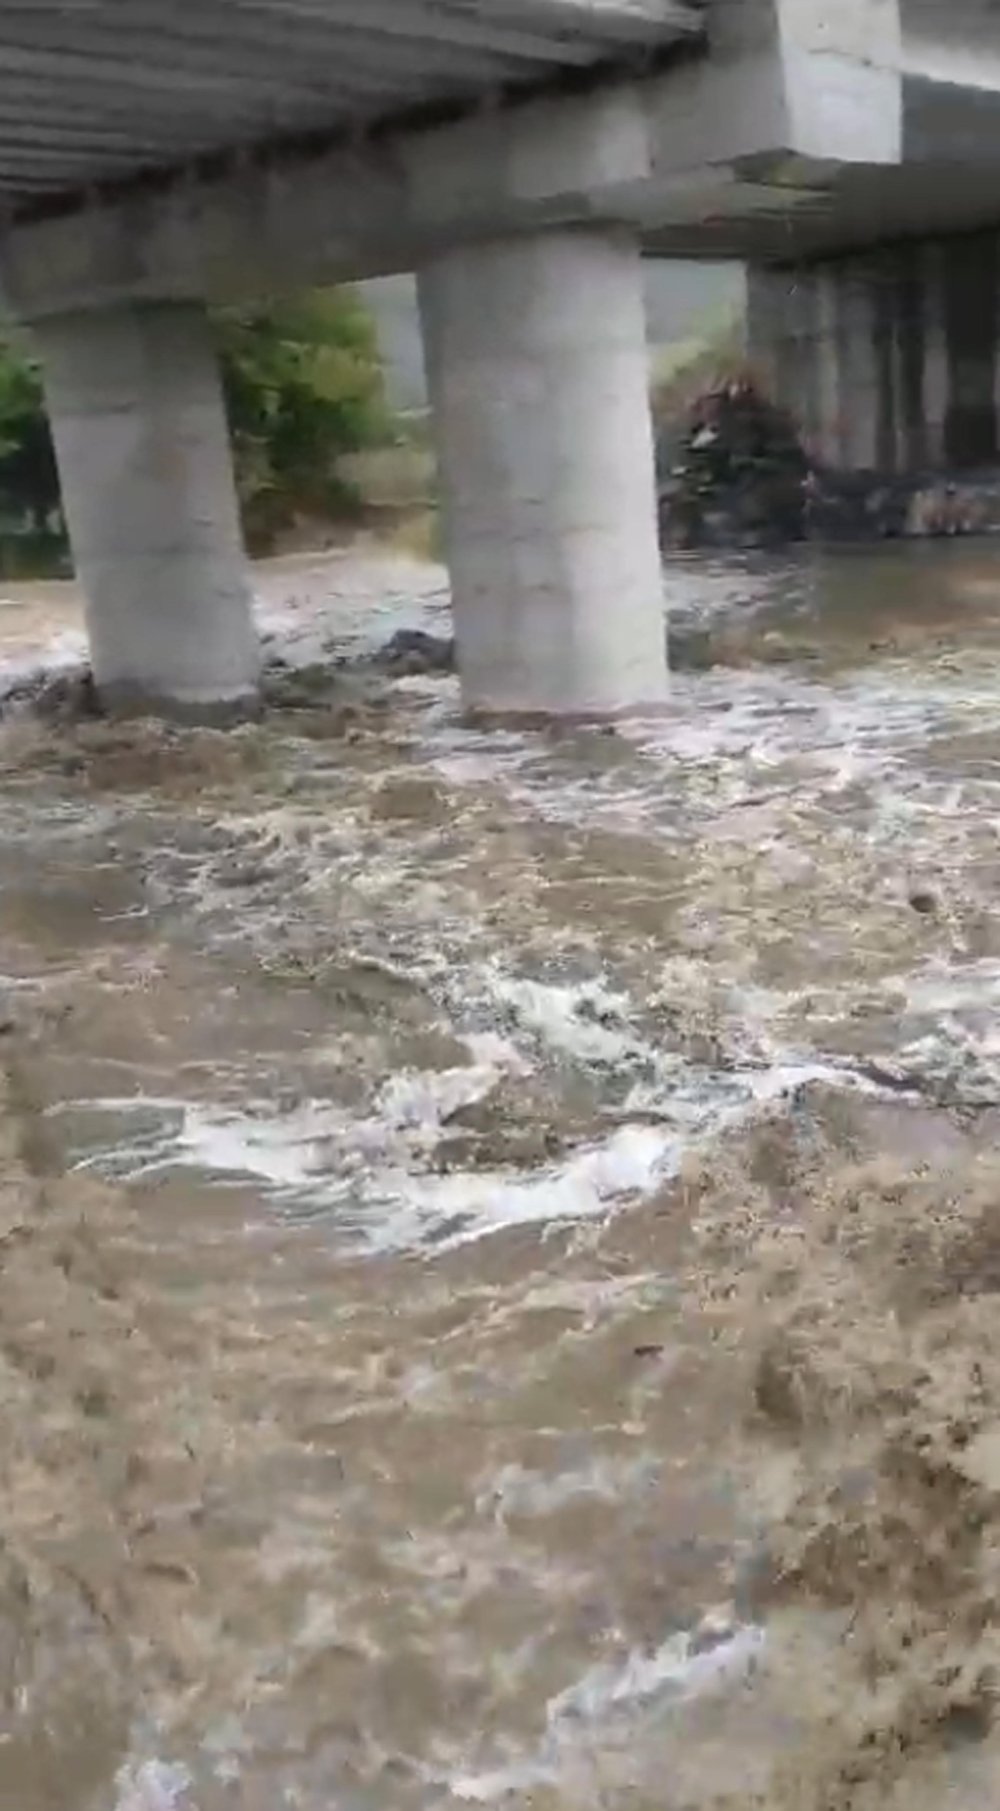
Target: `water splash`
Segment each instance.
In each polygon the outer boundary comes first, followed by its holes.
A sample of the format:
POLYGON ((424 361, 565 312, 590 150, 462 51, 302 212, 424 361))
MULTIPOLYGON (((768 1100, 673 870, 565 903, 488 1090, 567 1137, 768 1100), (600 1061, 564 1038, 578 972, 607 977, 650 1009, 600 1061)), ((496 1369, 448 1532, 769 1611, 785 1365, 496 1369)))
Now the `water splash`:
POLYGON ((197 1811, 197 1806, 189 1795, 193 1784, 191 1776, 185 1767, 151 1759, 136 1766, 130 1765, 122 1770, 117 1781, 118 1796, 113 1811, 197 1811))
POLYGON ((677 1632, 651 1653, 633 1649, 620 1660, 599 1663, 550 1701, 546 1710, 546 1732, 538 1751, 497 1768, 460 1774, 449 1781, 451 1794, 461 1802, 488 1804, 543 1786, 558 1786, 568 1764, 578 1766, 587 1742, 601 1739, 601 1732, 611 1720, 628 1719, 652 1707, 681 1705, 687 1700, 729 1686, 750 1672, 764 1651, 764 1632, 753 1625, 716 1636, 710 1615, 697 1632, 677 1632))

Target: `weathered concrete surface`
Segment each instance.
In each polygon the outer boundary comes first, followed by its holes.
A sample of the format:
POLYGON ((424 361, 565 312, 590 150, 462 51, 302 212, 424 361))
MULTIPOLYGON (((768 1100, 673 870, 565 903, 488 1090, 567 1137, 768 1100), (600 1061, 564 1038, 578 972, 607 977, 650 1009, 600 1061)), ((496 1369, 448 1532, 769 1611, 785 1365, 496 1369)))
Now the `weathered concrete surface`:
POLYGON ((427 0, 368 0, 362 21, 346 0, 257 0, 227 35, 237 0, 209 0, 179 29, 168 0, 130 0, 127 21, 112 0, 97 0, 70 14, 55 0, 37 0, 0 17, 0 186, 14 212, 0 238, 0 294, 23 317, 148 297, 201 298, 409 270, 457 242, 602 217, 629 221, 663 254, 774 256, 877 243, 889 234, 977 226, 995 218, 1000 135, 1000 25, 981 5, 947 6, 940 0, 557 0, 475 0, 444 15, 427 0), (431 103, 449 117, 433 124, 431 103))
MULTIPOLYGON (((715 250, 729 256, 777 243, 799 222, 804 235, 852 235, 852 212, 872 170, 897 178, 904 149, 904 76, 876 5, 853 10, 854 29, 822 32, 812 9, 784 0, 710 1, 703 14, 708 36, 686 35, 687 55, 647 73, 624 74, 613 66, 587 91, 511 94, 483 87, 475 104, 448 123, 385 127, 294 145, 264 135, 253 150, 225 136, 224 114, 216 125, 221 156, 214 165, 181 158, 161 182, 63 195, 53 216, 16 220, 3 237, 0 284, 11 309, 25 317, 130 298, 221 296, 412 269, 457 242, 597 218, 625 219, 666 252, 715 250), (866 172, 862 190, 843 186, 852 169, 866 172)), ((633 42, 658 43, 649 19, 677 18, 676 3, 664 12, 643 2, 630 16, 633 42)), ((144 116, 125 75, 106 95, 127 120, 144 116)), ((563 65, 553 52, 552 74, 567 74, 575 43, 567 12, 563 65)), ((605 4, 605 30, 627 9, 605 4)), ((0 21, 0 52, 10 28, 0 21)), ((288 21, 289 43, 301 27, 288 21)), ((54 129, 39 116, 39 134, 54 129)))
POLYGON ((459 665, 466 700, 472 708, 503 712, 602 714, 660 701, 666 686, 665 630, 655 515, 655 492, 640 258, 637 245, 625 231, 563 232, 457 250, 424 270, 420 293, 445 495, 445 519, 459 665))
POLYGON ((352 132, 369 124, 435 110, 473 110, 481 97, 501 97, 644 59, 701 34, 707 0, 452 0, 238 0, 200 0, 197 8, 160 0, 32 0, 4 6, 0 34, 0 197, 17 207, 107 181, 183 166, 196 156, 277 143, 290 136, 352 132))
POLYGON ((255 695, 259 663, 220 386, 204 315, 195 307, 165 305, 49 320, 38 333, 74 561, 86 599, 94 676, 102 699, 110 708, 202 716, 242 709, 255 695))
MULTIPOLYGON (((731 261, 709 263, 646 259, 643 270, 648 344, 654 366, 660 354, 703 340, 718 329, 740 328, 746 314, 746 277, 742 265, 731 261)), ((428 403, 425 366, 414 278, 405 274, 364 283, 361 290, 376 324, 388 396, 391 406, 405 413, 424 410, 428 403)))
POLYGON ((1000 395, 1000 235, 992 232, 937 241, 911 242, 854 257, 799 266, 754 270, 749 280, 749 335, 753 355, 764 372, 770 392, 796 419, 813 460, 837 470, 873 470, 884 474, 972 469, 994 463, 1000 451, 997 402, 1000 395))
MULTIPOLYGON (((598 93, 531 101, 443 126, 271 161, 200 181, 194 175, 155 191, 141 190, 85 208, 13 226, 0 241, 0 289, 10 310, 24 318, 138 297, 215 298, 411 269, 457 242, 599 217, 663 219, 714 196, 719 202, 735 179, 726 157, 759 155, 787 142, 780 94, 766 117, 759 117, 755 96, 747 93, 740 109, 725 80, 719 93, 729 138, 712 173, 702 170, 696 198, 691 194, 691 173, 710 151, 709 134, 689 145, 682 116, 688 73, 611 86, 598 93), (670 185, 680 181, 675 208, 670 185)), ((783 212, 795 201, 794 195, 780 196, 783 212)))

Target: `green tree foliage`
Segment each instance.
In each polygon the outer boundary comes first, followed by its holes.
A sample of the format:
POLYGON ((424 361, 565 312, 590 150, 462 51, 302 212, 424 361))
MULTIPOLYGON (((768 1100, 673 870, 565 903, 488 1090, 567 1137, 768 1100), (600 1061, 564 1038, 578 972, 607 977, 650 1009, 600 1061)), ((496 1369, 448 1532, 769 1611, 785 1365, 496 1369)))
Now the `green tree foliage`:
POLYGON ((349 512, 359 500, 337 472, 338 458, 384 441, 390 431, 376 335, 370 315, 353 291, 316 292, 267 307, 222 310, 216 317, 216 333, 234 448, 238 490, 250 544, 265 545, 298 514, 325 519, 349 512))
MULTIPOLYGON (((349 513, 359 500, 336 472, 339 457, 379 443, 390 432, 376 338, 371 318, 354 291, 319 292, 269 306, 218 310, 213 319, 232 434, 237 487, 249 545, 261 551, 299 515, 324 519, 349 513)), ((65 550, 60 520, 58 479, 38 369, 22 341, 0 339, 0 570, 53 567, 65 550)))
POLYGON ((22 525, 35 534, 43 534, 59 510, 59 484, 38 369, 22 348, 0 342, 0 523, 22 525))

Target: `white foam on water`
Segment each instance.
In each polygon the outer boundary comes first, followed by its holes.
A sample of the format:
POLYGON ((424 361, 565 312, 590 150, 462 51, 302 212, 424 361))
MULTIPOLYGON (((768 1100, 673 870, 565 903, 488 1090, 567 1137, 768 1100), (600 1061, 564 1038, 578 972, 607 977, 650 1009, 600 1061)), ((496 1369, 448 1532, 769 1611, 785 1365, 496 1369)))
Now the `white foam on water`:
POLYGON ((296 570, 292 565, 257 568, 256 614, 266 653, 295 668, 328 662, 332 656, 355 658, 373 653, 401 629, 448 630, 449 581, 444 567, 401 555, 369 554, 362 557, 350 553, 309 559, 302 563, 300 588, 296 587, 296 570))
MULTIPOLYGON (((572 982, 511 973, 503 958, 483 958, 476 917, 446 920, 432 891, 424 914, 416 891, 399 887, 399 850, 390 850, 389 882, 346 811, 301 854, 297 812, 289 811, 282 848, 306 866, 302 895, 344 869, 356 891, 370 872, 381 888, 370 953, 381 957, 397 923, 413 948, 411 968, 457 1023, 488 1022, 466 1068, 397 1074, 383 1083, 360 1114, 317 1100, 277 1112, 273 1102, 250 1097, 238 1104, 162 1101, 162 1122, 150 1131, 147 1101, 76 1103, 74 1113, 119 1116, 115 1143, 97 1137, 83 1163, 131 1178, 181 1166, 224 1181, 251 1179, 290 1213, 328 1213, 374 1251, 478 1237, 509 1225, 598 1217, 618 1202, 650 1194, 674 1173, 684 1152, 740 1124, 813 1081, 879 1093, 845 1061, 778 1030, 794 994, 777 989, 753 1009, 719 959, 699 960, 699 987, 713 984, 725 1061, 697 1065, 645 1033, 633 1002, 607 974, 572 982), (587 1072, 619 1097, 578 1149, 551 1165, 436 1175, 429 1166, 455 1112, 486 1099, 501 1077, 569 1067, 587 1072), (406 897, 396 919, 389 884, 406 897)), ((958 661, 954 671, 916 672, 903 662, 831 679, 805 678, 786 667, 676 675, 668 716, 621 726, 629 758, 606 769, 566 759, 568 746, 542 736, 459 728, 450 700, 433 687, 422 715, 424 760, 465 784, 499 780, 507 797, 541 815, 586 826, 599 822, 688 839, 743 840, 753 824, 756 848, 765 847, 760 805, 801 792, 810 811, 824 794, 837 812, 842 791, 861 780, 873 788, 878 834, 909 854, 939 829, 942 792, 908 757, 930 737, 980 722, 995 700, 995 683, 958 661)), ((331 646, 365 648, 443 608, 441 572, 389 561, 367 582, 333 560, 327 594, 261 600, 261 617, 276 652, 293 662, 329 656, 331 646)), ((895 1049, 905 1077, 964 1054, 987 1076, 1000 1069, 996 1033, 972 1021, 981 974, 966 965, 967 999, 960 999, 962 970, 943 972, 933 1006, 924 979, 896 976, 909 1016, 937 1014, 937 1028, 916 1024, 895 1049)), ((784 844, 774 833, 776 879, 801 885, 803 857, 793 831, 784 844)), ((285 894, 262 899, 264 941, 288 915, 285 894)), ((280 813, 225 821, 265 837, 280 832, 280 813)), ((245 935, 253 903, 234 913, 225 895, 234 937, 245 935)), ((676 973, 658 991, 690 1004, 676 973)))
POLYGON ((374 1118, 378 1127, 415 1134, 418 1141, 431 1146, 438 1142, 448 1122, 461 1108, 478 1104, 488 1098, 504 1074, 523 1076, 529 1072, 529 1066, 510 1042, 496 1035, 483 1033, 464 1040, 476 1060, 471 1065, 438 1071, 403 1070, 392 1076, 379 1091, 374 1118))
MULTIPOLYGON (((130 1182, 180 1168, 225 1181, 255 1181, 280 1206, 293 1213, 330 1216, 337 1228, 373 1253, 425 1246, 452 1247, 512 1226, 597 1217, 619 1201, 651 1194, 676 1167, 677 1141, 661 1128, 629 1125, 573 1154, 567 1161, 530 1172, 496 1170, 437 1176, 409 1166, 438 1141, 433 1128, 424 1122, 411 1129, 416 1135, 400 1140, 397 1129, 377 1120, 352 1121, 338 1109, 314 1102, 279 1116, 173 1101, 155 1103, 165 1115, 158 1137, 121 1135, 113 1144, 100 1145, 76 1164, 130 1182)), ((148 1113, 151 1102, 140 1097, 130 1101, 97 1100, 69 1104, 62 1110, 128 1118, 129 1111, 148 1113)))
POLYGON ((748 1626, 705 1648, 685 1632, 670 1637, 652 1654, 632 1650, 621 1663, 599 1663, 550 1703, 548 1717, 550 1731, 568 1723, 593 1723, 622 1708, 643 1704, 666 1690, 691 1697, 743 1673, 763 1650, 763 1630, 748 1626))
POLYGON ((0 656, 0 700, 58 676, 82 671, 87 661, 87 639, 82 631, 64 630, 57 633, 43 646, 37 649, 19 651, 0 656))
POLYGON ((939 960, 928 963, 904 978, 898 1012, 899 1034, 892 1058, 901 1076, 918 1079, 932 1091, 935 1085, 946 1095, 956 1091, 964 1104, 1000 1105, 1000 962, 993 957, 947 964, 939 960))
POLYGON ((301 1186, 321 1162, 324 1149, 342 1125, 342 1119, 319 1103, 307 1102, 281 1114, 207 1106, 175 1097, 139 1095, 124 1097, 101 1097, 61 1102, 48 1109, 47 1117, 110 1118, 120 1129, 110 1143, 95 1137, 93 1150, 74 1163, 76 1170, 95 1170, 131 1183, 175 1167, 192 1167, 224 1178, 253 1178, 276 1191, 301 1186))
POLYGON ((613 1065, 650 1055, 649 1049, 630 1031, 627 1022, 632 1006, 626 995, 609 988, 603 981, 561 985, 511 977, 494 966, 484 971, 484 985, 501 1010, 509 1011, 516 1023, 556 1052, 586 1064, 613 1065))
POLYGON ((75 1166, 103 1170, 130 1181, 182 1163, 221 1176, 253 1178, 278 1191, 305 1187, 340 1161, 347 1176, 356 1173, 359 1161, 385 1156, 401 1162, 432 1149, 444 1134, 449 1119, 461 1108, 485 1100, 504 1074, 525 1072, 518 1051, 504 1038, 486 1033, 465 1039, 472 1063, 440 1071, 399 1070, 377 1092, 370 1115, 353 1115, 331 1102, 308 1099, 277 1112, 270 1102, 250 1099, 236 1107, 147 1094, 58 1102, 47 1110, 50 1117, 111 1118, 123 1127, 113 1144, 101 1143, 75 1166))
POLYGON ((431 1240, 439 1249, 454 1248, 511 1227, 597 1218, 624 1202, 650 1197, 676 1169, 679 1153, 673 1136, 652 1126, 623 1126, 605 1140, 578 1151, 564 1163, 526 1174, 517 1172, 464 1173, 439 1177, 383 1176, 383 1222, 376 1242, 383 1249, 402 1249, 431 1240))
MULTIPOLYGON (((322 1165, 325 1151, 340 1129, 341 1117, 310 1101, 277 1118, 225 1111, 181 1103, 182 1121, 175 1143, 176 1160, 191 1167, 225 1176, 252 1177, 277 1191, 302 1188, 322 1165)), ((169 1162, 175 1153, 168 1148, 162 1161, 169 1162)))
MULTIPOLYGON (((730 1032, 735 1038, 731 1066, 717 1070, 690 1062, 680 1051, 652 1040, 638 1029, 634 1004, 623 990, 613 988, 602 978, 575 983, 555 984, 509 977, 496 961, 464 972, 465 998, 484 997, 492 1009, 509 1013, 518 1029, 530 1037, 536 1057, 568 1060, 585 1069, 609 1072, 631 1083, 621 1111, 638 1119, 661 1118, 685 1141, 739 1124, 754 1107, 763 1108, 812 1083, 833 1083, 869 1093, 873 1086, 864 1075, 853 1073, 845 1059, 836 1060, 806 1046, 784 1042, 773 1029, 788 996, 760 988, 729 989, 730 1032)), ((679 980, 673 992, 684 991, 679 980)))
POLYGON ((770 1031, 771 1000, 759 992, 739 1003, 743 1042, 731 1069, 694 1065, 676 1050, 661 1048, 636 1027, 632 1001, 600 976, 575 983, 550 983, 514 977, 495 960, 462 969, 454 1009, 481 1010, 504 1027, 465 1034, 470 1063, 436 1070, 400 1070, 375 1086, 367 1106, 357 1110, 329 1100, 306 1099, 285 1107, 252 1096, 233 1103, 140 1095, 60 1103, 49 1110, 53 1117, 71 1116, 80 1169, 93 1169, 127 1183, 182 1170, 229 1185, 249 1182, 292 1219, 327 1217, 340 1236, 372 1254, 413 1249, 449 1249, 513 1227, 598 1220, 625 1203, 648 1199, 677 1174, 683 1157, 787 1100, 809 1082, 829 1082, 876 1095, 878 1083, 807 1050, 785 1047, 770 1031), (503 1081, 541 1079, 554 1063, 622 1081, 619 1105, 594 1110, 593 1128, 560 1157, 532 1164, 436 1170, 435 1159, 462 1108, 484 1103, 503 1081))
POLYGON ((970 964, 964 970, 938 963, 924 967, 909 979, 907 987, 907 1001, 910 1009, 939 1016, 963 1009, 977 1010, 989 1015, 989 1048, 1000 1047, 1000 1024, 994 1016, 1000 1003, 1000 959, 986 958, 970 964))
POLYGON ((261 1101, 244 1108, 142 1096, 61 1104, 51 1114, 93 1115, 98 1121, 91 1148, 76 1164, 127 1182, 184 1169, 226 1183, 254 1181, 277 1206, 294 1217, 328 1216, 341 1235, 372 1254, 423 1248, 451 1249, 512 1227, 597 1220, 624 1203, 648 1199, 677 1174, 684 1154, 737 1127, 808 1082, 827 1079, 874 1094, 878 1086, 821 1062, 788 1063, 740 1077, 723 1077, 715 1087, 704 1079, 670 1103, 670 1121, 627 1120, 556 1161, 530 1168, 474 1169, 438 1174, 427 1163, 448 1130, 447 1117, 460 1105, 485 1099, 497 1078, 496 1070, 464 1069, 403 1075, 388 1083, 379 1099, 383 1114, 353 1117, 339 1106, 312 1100, 278 1113, 261 1101), (116 1121, 115 1137, 102 1140, 98 1124, 105 1115, 116 1121), (150 1112, 160 1117, 151 1129, 150 1112))
POLYGON ((198 1811, 189 1795, 192 1785, 191 1776, 186 1768, 154 1759, 123 1768, 116 1779, 117 1796, 112 1811, 198 1811))
MULTIPOLYGON (((858 784, 872 788, 874 804, 913 813, 941 809, 945 784, 930 779, 910 757, 939 738, 988 724, 998 702, 995 677, 956 661, 954 670, 918 670, 905 662, 887 663, 877 671, 811 678, 790 667, 729 669, 673 676, 668 713, 654 719, 628 718, 617 725, 618 738, 635 759, 608 767, 553 761, 553 745, 544 737, 478 730, 461 724, 444 707, 430 708, 423 719, 426 760, 449 782, 460 785, 502 784, 506 797, 552 822, 660 834, 720 834, 730 813, 758 807, 772 797, 832 802, 858 784)), ((976 785, 1000 795, 1000 768, 994 778, 977 777, 976 785)))
POLYGON ((655 1652, 632 1651, 619 1661, 597 1664, 547 1705, 545 1736, 535 1752, 499 1767, 456 1774, 447 1783, 452 1797, 462 1802, 487 1804, 543 1786, 557 1786, 568 1764, 578 1763, 580 1747, 598 1741, 613 1721, 724 1689, 747 1675, 763 1652, 766 1637, 758 1626, 744 1626, 706 1646, 688 1632, 671 1635, 655 1652))

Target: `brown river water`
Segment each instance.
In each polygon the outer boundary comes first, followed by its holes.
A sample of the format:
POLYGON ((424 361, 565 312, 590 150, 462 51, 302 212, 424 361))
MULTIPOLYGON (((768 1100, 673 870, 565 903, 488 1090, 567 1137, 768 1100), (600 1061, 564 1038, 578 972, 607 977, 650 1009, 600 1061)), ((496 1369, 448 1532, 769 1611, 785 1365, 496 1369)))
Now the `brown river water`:
POLYGON ((22 689, 0 725, 0 1811, 736 1811, 972 1811, 1000 1798, 1000 549, 970 543, 782 562, 680 563, 668 573, 677 671, 667 714, 602 731, 486 729, 464 723, 451 677, 388 677, 370 655, 400 625, 448 632, 442 574, 367 551, 259 569, 271 702, 263 721, 228 734, 87 721, 25 701, 32 672, 75 660, 80 630, 71 592, 43 586, 0 597, 0 680, 22 689))

